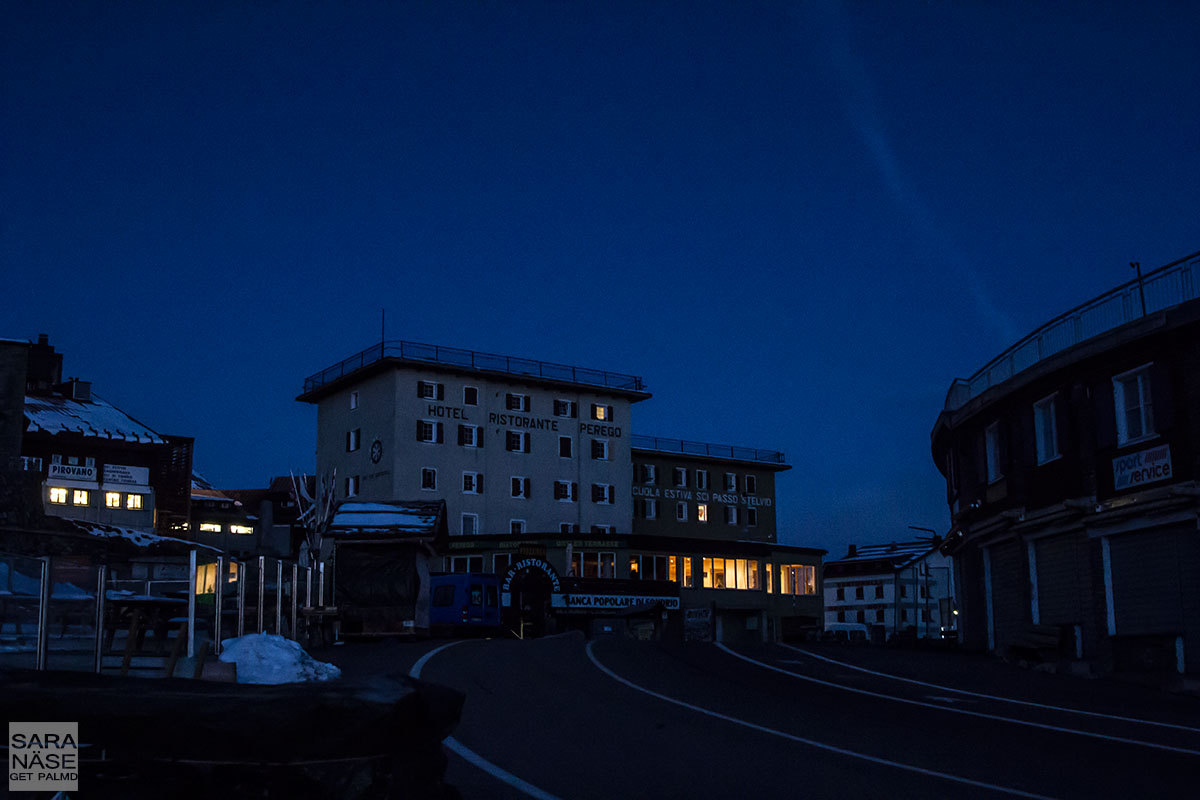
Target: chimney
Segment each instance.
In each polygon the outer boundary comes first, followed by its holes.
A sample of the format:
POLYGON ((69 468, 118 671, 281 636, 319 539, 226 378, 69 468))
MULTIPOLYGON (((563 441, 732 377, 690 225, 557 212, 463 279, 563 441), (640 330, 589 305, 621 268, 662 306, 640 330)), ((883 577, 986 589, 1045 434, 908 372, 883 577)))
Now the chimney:
POLYGON ((37 343, 29 346, 26 382, 26 391, 32 394, 37 393, 47 393, 61 382, 62 370, 62 353, 56 353, 53 346, 48 344, 48 334, 39 334, 37 343))
POLYGON ((849 544, 848 549, 847 558, 853 558, 857 556, 857 549, 856 544, 849 544))
POLYGON ((23 341, 0 339, 0 471, 12 468, 21 452, 25 418, 24 409, 29 342, 23 341))

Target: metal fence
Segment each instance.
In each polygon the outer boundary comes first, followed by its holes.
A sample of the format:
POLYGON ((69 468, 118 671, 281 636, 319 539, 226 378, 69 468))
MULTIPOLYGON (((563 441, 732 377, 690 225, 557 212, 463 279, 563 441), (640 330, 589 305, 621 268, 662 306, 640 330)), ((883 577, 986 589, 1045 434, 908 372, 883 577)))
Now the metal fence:
POLYGON ((783 464, 785 460, 784 453, 777 451, 700 442, 638 435, 632 435, 631 446, 635 449, 653 450, 665 452, 697 455, 739 460, 783 464))
POLYGON ((1200 253, 1195 253, 1115 288, 1047 322, 993 359, 969 378, 954 380, 944 402, 946 411, 958 409, 975 397, 1056 353, 1140 318, 1200 297, 1200 253))
POLYGON ((642 377, 632 375, 462 349, 397 340, 392 340, 372 346, 305 379, 303 392, 307 393, 365 366, 387 358, 462 367, 469 369, 532 377, 632 391, 645 391, 642 377))
POLYGON ((327 619, 324 564, 304 568, 294 562, 265 557, 243 560, 211 555, 210 551, 191 550, 186 562, 146 565, 135 561, 121 564, 119 569, 68 558, 34 557, 0 553, 0 666, 97 672, 141 670, 172 671, 177 657, 201 657, 208 651, 220 655, 223 640, 258 632, 277 634, 292 639, 306 639, 306 618, 327 619), (141 568, 148 573, 142 577, 130 576, 141 568))

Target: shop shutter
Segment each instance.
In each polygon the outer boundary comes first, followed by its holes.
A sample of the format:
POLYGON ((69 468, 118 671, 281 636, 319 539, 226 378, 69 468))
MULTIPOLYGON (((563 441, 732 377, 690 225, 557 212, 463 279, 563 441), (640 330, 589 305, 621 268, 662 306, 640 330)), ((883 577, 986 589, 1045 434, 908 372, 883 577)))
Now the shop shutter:
POLYGON ((1087 556, 1087 534, 1081 533, 1050 537, 1035 541, 1034 546, 1038 584, 1039 612, 1040 623, 1050 625, 1072 625, 1084 623, 1084 610, 1086 603, 1083 593, 1083 587, 1088 584, 1086 574, 1090 568, 1087 556))
POLYGON ((1011 540, 990 547, 993 619, 997 652, 1004 653, 1010 642, 1027 631, 1032 622, 1029 606, 1029 593, 1027 563, 1024 554, 1024 543, 1018 540, 1011 540))
POLYGON ((1193 537, 1197 535, 1194 523, 1189 527, 1126 534, 1109 537, 1116 630, 1117 636, 1181 633, 1183 626, 1180 582, 1181 566, 1177 561, 1180 534, 1193 537))

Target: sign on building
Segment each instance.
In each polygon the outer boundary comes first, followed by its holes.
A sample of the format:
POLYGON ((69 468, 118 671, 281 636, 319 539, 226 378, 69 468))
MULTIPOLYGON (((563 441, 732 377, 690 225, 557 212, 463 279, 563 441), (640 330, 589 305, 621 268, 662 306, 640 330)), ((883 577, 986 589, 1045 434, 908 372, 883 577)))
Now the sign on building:
POLYGON ((103 469, 103 479, 105 484, 140 485, 149 485, 149 468, 114 464, 106 464, 103 469))
POLYGON ((1113 459, 1114 490, 1119 490, 1169 479, 1172 475, 1172 469, 1169 445, 1165 444, 1113 459))

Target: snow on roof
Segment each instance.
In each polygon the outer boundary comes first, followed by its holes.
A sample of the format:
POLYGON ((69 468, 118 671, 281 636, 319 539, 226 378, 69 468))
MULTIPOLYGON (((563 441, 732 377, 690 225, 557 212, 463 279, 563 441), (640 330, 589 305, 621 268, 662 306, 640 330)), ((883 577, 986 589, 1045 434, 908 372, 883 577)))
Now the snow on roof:
POLYGON ((45 432, 50 434, 77 433, 90 437, 159 444, 165 443, 165 439, 143 424, 93 394, 91 402, 83 402, 63 397, 25 396, 24 415, 29 424, 28 432, 45 432))
POLYGON ((869 561, 888 561, 897 566, 917 559, 936 549, 938 544, 929 539, 906 542, 895 542, 886 544, 860 545, 856 547, 855 555, 848 555, 835 561, 827 561, 826 565, 837 563, 853 563, 869 561))
POLYGON ((194 500, 212 500, 226 502, 232 502, 238 506, 242 505, 240 502, 218 490, 210 489, 196 488, 194 481, 190 496, 194 500))
POLYGON ((183 545, 189 548, 211 550, 215 552, 223 552, 218 548, 199 543, 172 537, 168 537, 140 530, 74 520, 74 524, 88 534, 102 538, 112 538, 126 540, 139 547, 149 547, 161 544, 172 544, 183 545))
POLYGON ((331 534, 342 534, 356 532, 391 533, 422 533, 434 536, 441 514, 442 502, 374 503, 346 501, 339 505, 335 512, 330 528, 331 534))

